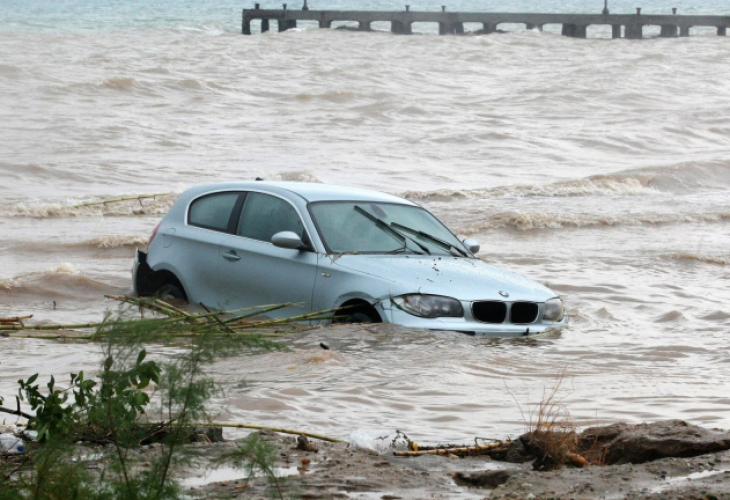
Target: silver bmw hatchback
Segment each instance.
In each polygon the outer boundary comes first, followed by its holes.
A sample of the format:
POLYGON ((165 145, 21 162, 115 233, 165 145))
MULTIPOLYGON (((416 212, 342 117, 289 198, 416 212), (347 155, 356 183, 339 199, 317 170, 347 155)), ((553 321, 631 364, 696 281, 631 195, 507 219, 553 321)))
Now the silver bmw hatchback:
POLYGON ((154 230, 146 253, 138 249, 133 268, 134 291, 141 295, 161 293, 222 310, 288 302, 298 304, 295 312, 285 309, 269 313, 273 318, 343 307, 334 321, 393 323, 409 327, 493 336, 526 336, 564 327, 567 321, 561 300, 553 291, 525 277, 488 264, 475 257, 480 245, 469 239, 461 241, 431 213, 408 200, 380 192, 323 184, 255 181, 201 185, 186 190, 154 230))

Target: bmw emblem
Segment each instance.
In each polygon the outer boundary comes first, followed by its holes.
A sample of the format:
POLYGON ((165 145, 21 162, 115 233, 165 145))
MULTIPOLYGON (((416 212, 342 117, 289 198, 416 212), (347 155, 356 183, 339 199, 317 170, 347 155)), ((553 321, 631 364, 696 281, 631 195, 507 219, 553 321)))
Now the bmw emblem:
POLYGON ((509 297, 509 293, 503 290, 501 290, 500 289, 499 294, 502 296, 506 298, 507 297, 509 297))

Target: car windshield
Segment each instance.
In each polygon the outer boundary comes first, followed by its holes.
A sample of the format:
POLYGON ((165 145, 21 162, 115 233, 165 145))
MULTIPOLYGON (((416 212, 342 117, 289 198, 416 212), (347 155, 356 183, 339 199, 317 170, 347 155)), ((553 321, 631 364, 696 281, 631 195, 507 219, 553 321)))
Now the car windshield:
POLYGON ((438 220, 427 211, 419 207, 408 205, 361 201, 357 202, 319 202, 310 204, 310 212, 329 253, 406 253, 455 256, 461 257, 469 255, 463 244, 438 220))

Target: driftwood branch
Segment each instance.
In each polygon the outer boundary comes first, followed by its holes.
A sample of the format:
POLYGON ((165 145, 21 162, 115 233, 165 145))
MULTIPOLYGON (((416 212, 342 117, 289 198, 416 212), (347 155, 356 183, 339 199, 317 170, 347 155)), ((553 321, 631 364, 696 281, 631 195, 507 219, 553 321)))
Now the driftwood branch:
POLYGON ((20 400, 16 395, 16 402, 17 406, 16 410, 14 410, 0 406, 0 412, 2 412, 20 416, 24 418, 30 419, 34 416, 27 413, 21 411, 20 406, 20 400))

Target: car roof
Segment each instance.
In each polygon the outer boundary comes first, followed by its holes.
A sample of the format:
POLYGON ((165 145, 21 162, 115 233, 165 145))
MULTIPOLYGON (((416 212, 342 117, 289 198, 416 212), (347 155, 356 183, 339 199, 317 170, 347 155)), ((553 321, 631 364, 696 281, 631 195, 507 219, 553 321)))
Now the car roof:
POLYGON ((344 186, 315 183, 295 182, 253 181, 255 182, 232 182, 209 184, 205 186, 206 191, 216 191, 225 189, 240 190, 264 190, 268 187, 273 188, 271 192, 276 192, 278 188, 295 194, 309 202, 328 201, 368 201, 414 205, 413 203, 403 198, 377 191, 344 186))

